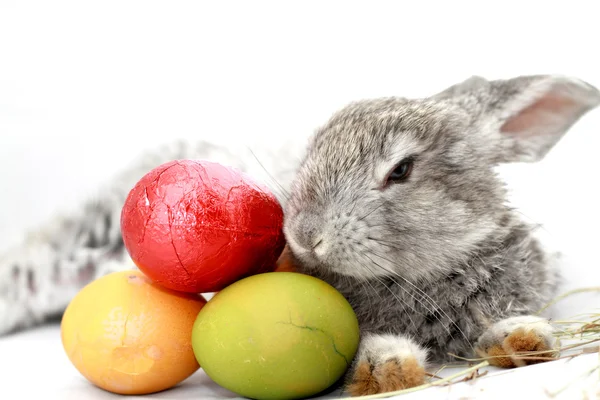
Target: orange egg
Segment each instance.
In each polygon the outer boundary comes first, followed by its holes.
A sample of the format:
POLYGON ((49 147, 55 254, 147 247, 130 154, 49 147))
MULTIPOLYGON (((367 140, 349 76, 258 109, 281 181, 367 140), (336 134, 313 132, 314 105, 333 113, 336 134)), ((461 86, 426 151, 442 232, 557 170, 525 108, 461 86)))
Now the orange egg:
POLYGON ((284 249, 276 263, 275 272, 297 272, 296 267, 292 258, 290 248, 286 245, 284 249))
POLYGON ((178 293, 164 288, 154 283, 138 270, 111 273, 87 285, 74 297, 64 313, 61 325, 62 342, 68 357, 79 372, 95 385, 108 391, 121 394, 147 394, 167 389, 179 383, 198 370, 199 365, 194 355, 191 343, 192 328, 197 315, 207 301, 199 295, 178 293))

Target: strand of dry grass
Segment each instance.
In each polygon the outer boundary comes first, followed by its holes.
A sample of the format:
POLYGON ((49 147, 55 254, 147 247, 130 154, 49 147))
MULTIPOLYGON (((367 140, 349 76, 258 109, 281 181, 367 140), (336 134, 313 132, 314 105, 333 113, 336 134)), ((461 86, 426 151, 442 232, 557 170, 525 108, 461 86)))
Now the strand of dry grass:
MULTIPOLYGON (((553 357, 552 360, 570 359, 585 354, 600 353, 600 311, 597 313, 586 313, 573 316, 571 320, 557 321, 551 321, 552 325, 557 329, 556 335, 559 339, 574 340, 579 342, 569 344, 556 349, 523 353, 512 354, 511 357, 524 360, 537 360, 548 361, 549 357, 542 357, 545 353, 554 355, 558 353, 561 357, 553 357), (563 354, 573 350, 580 350, 572 354, 563 354), (587 317, 587 319, 575 319, 579 317, 587 317), (599 345, 589 346, 597 343, 599 345)), ((439 373, 443 370, 450 367, 454 368, 464 366, 450 363, 443 365, 434 373, 427 374, 432 378, 438 379, 416 387, 392 392, 366 396, 342 398, 338 400, 350 400, 359 399, 363 400, 387 398, 418 391, 437 386, 446 386, 462 381, 472 380, 485 375, 488 371, 479 372, 480 369, 488 367, 491 359, 504 356, 492 356, 481 358, 467 358, 448 353, 454 358, 470 363, 479 362, 478 364, 466 368, 445 378, 439 378, 439 373)), ((600 287, 588 287, 569 291, 555 298, 538 311, 538 315, 550 307, 571 296, 579 293, 600 292, 600 287)), ((598 364, 581 376, 585 376, 600 370, 600 356, 598 364)), ((569 384, 557 391, 547 394, 554 396, 568 388, 569 384)))
POLYGON ((594 292, 600 292, 600 287, 586 287, 572 290, 565 293, 555 298, 548 303, 537 312, 537 315, 539 315, 552 306, 564 299, 573 295, 581 293, 594 292))
POLYGON ((485 361, 452 375, 444 378, 415 387, 392 392, 358 397, 349 397, 338 399, 339 400, 354 400, 359 399, 363 400, 372 399, 380 399, 414 392, 426 389, 432 387, 445 385, 455 383, 452 381, 464 376, 475 373, 480 369, 489 366, 489 362, 485 361))
POLYGON ((573 381, 569 382, 558 389, 553 391, 546 390, 546 394, 551 398, 554 398, 565 391, 566 390, 574 383, 580 380, 590 376, 592 374, 596 372, 600 372, 600 362, 599 364, 587 370, 583 373, 576 377, 573 381))

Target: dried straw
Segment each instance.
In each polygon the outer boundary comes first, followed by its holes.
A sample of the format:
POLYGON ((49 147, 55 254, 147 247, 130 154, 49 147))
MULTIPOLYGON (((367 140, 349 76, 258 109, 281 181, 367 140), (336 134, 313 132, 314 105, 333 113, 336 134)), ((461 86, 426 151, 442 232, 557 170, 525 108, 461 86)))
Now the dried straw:
MULTIPOLYGON (((569 341, 558 349, 510 355, 513 358, 527 360, 539 360, 548 361, 548 356, 542 357, 550 353, 558 353, 559 357, 551 358, 555 360, 575 357, 585 354, 600 353, 600 312, 581 314, 565 321, 550 321, 556 329, 555 334, 560 343, 569 341)), ((414 392, 437 386, 451 385, 455 383, 479 378, 487 373, 487 371, 479 372, 479 370, 489 366, 489 360, 495 357, 475 358, 466 358, 451 354, 449 354, 457 359, 469 363, 467 367, 456 373, 444 378, 437 376, 441 371, 449 367, 457 367, 456 363, 444 365, 434 373, 427 374, 431 378, 428 383, 415 387, 397 391, 358 397, 346 397, 338 400, 373 399, 382 399, 414 392), (478 361, 476 365, 471 364, 478 361)), ((564 299, 576 294, 590 292, 600 292, 600 287, 589 287, 569 291, 555 298, 538 311, 537 315, 564 299)), ((586 376, 600 370, 600 356, 598 364, 586 372, 586 376)), ((554 396, 565 390, 570 385, 567 385, 556 392, 547 395, 554 396)))

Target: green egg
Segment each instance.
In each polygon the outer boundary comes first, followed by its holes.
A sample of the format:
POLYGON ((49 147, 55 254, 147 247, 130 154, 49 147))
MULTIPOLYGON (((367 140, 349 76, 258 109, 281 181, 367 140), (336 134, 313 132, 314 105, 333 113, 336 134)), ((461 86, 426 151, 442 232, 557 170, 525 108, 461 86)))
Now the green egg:
POLYGON ((349 366, 357 350, 359 341, 359 329, 356 315, 347 300, 334 288, 321 280, 307 275, 290 272, 274 272, 256 275, 237 281, 216 294, 201 310, 193 327, 192 344, 197 360, 208 376, 221 386, 242 396, 254 399, 297 399, 314 395, 328 388, 342 377, 349 366))

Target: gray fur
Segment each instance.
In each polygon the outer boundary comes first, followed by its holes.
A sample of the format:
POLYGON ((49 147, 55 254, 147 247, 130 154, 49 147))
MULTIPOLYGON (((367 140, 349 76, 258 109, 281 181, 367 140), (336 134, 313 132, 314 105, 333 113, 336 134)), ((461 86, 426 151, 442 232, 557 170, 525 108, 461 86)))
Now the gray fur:
MULTIPOLYGON (((314 134, 293 179, 273 161, 269 166, 284 190, 269 182, 285 207, 285 234, 294 256, 303 271, 326 280, 343 293, 357 312, 362 330, 371 343, 384 343, 381 353, 389 354, 391 343, 402 343, 398 358, 417 344, 435 361, 445 360, 448 352, 471 356, 474 344, 484 331, 503 319, 533 313, 551 297, 558 281, 554 255, 546 252, 533 234, 533 227, 523 223, 507 204, 504 186, 493 170, 498 163, 540 160, 582 115, 600 103, 600 92, 579 80, 556 76, 528 76, 497 82, 474 77, 431 97, 419 99, 389 98, 359 101, 340 110, 314 134), (414 157, 414 169, 408 181, 383 187, 386 174, 406 156, 414 157), (395 334, 398 340, 374 338, 380 334, 395 334)), ((205 144, 194 148, 183 146, 148 159, 119 178, 99 200, 89 204, 82 213, 53 222, 49 231, 42 230, 0 264, 0 334, 41 322, 49 315, 63 309, 72 295, 86 283, 112 269, 130 268, 120 237, 118 217, 127 192, 144 173, 160 163, 177 158, 207 158, 244 169, 250 162, 245 158, 205 144)), ((359 354, 378 354, 376 349, 362 348, 359 354)), ((279 154, 280 161, 290 157, 279 154)))
MULTIPOLYGON (((582 115, 600 102, 598 90, 578 80, 556 76, 530 76, 504 81, 488 81, 475 77, 432 97, 423 99, 386 98, 356 102, 339 111, 316 133, 292 186, 292 194, 286 209, 285 236, 302 270, 328 281, 344 294, 357 312, 363 334, 395 334, 409 338, 429 350, 430 361, 448 361, 448 353, 472 356, 476 341, 486 330, 505 318, 530 314, 541 308, 552 296, 559 280, 555 254, 547 253, 535 238, 534 227, 524 223, 506 203, 505 188, 493 170, 499 163, 516 161, 529 162, 541 159, 582 115), (415 156, 414 170, 408 181, 383 187, 383 176, 406 156, 415 156)), ((361 349, 359 354, 376 353, 378 349, 361 349)), ((404 344, 398 350, 398 358, 407 352, 404 344)), ((386 346, 379 351, 390 353, 386 346)))

